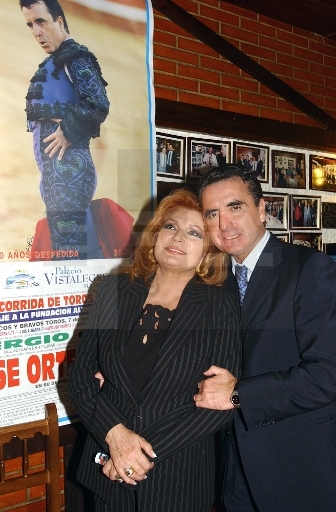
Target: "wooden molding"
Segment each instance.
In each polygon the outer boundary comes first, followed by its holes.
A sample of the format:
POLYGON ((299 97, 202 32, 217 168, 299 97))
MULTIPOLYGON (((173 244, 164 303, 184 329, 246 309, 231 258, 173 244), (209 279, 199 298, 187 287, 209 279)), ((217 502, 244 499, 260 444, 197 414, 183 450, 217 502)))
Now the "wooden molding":
POLYGON ((205 133, 227 137, 246 139, 251 141, 287 145, 305 149, 313 149, 331 152, 336 152, 336 130, 330 130, 277 121, 241 114, 235 113, 179 102, 156 98, 156 125, 165 128, 172 128, 195 132, 205 133))

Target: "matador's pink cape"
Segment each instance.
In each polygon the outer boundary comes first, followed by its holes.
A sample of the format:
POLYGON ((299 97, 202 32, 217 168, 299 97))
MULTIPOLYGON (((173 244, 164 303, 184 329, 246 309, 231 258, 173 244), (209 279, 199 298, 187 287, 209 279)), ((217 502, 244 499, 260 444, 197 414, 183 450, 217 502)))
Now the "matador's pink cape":
MULTIPOLYGON (((135 245, 135 239, 132 233, 133 223, 134 219, 128 212, 112 200, 107 198, 93 200, 90 205, 99 243, 102 248, 104 258, 127 258, 132 256, 135 245)), ((31 256, 29 261, 45 261, 52 260, 52 249, 49 229, 47 219, 45 218, 37 222, 34 238, 31 249, 31 256)))

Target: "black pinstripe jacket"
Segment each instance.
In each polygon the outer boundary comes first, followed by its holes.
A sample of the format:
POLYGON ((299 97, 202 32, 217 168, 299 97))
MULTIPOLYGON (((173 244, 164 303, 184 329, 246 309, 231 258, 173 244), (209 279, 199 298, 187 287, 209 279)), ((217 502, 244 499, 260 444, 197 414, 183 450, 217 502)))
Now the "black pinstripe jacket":
POLYGON ((77 478, 118 512, 134 512, 134 492, 107 478, 94 461, 95 452, 108 450, 105 441, 106 433, 116 424, 121 423, 143 436, 152 446, 157 455, 154 468, 150 471, 146 480, 137 484, 138 512, 209 512, 214 498, 214 458, 213 435, 232 417, 232 412, 212 411, 194 407, 193 397, 204 371, 212 364, 225 367, 237 377, 240 366, 239 322, 235 294, 226 291, 222 288, 199 284, 191 280, 185 288, 160 350, 154 367, 145 385, 136 399, 132 396, 128 379, 121 362, 123 343, 128 337, 135 322, 140 316, 148 291, 140 279, 131 284, 127 275, 107 277, 102 284, 89 317, 88 325, 78 347, 75 362, 70 366, 69 392, 89 433, 77 478), (101 390, 94 375, 100 369, 106 380, 101 390))

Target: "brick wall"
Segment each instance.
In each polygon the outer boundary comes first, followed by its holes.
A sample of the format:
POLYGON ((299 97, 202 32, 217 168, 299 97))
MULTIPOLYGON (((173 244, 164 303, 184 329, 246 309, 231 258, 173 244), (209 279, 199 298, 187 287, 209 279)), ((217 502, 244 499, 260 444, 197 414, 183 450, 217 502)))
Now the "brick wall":
MULTIPOLYGON (((317 127, 321 126, 221 56, 154 10, 154 77, 156 97, 266 118, 317 127)), ((177 4, 267 69, 332 116, 336 118, 336 42, 310 32, 302 30, 241 8, 216 0, 193 1, 189 0, 174 0, 177 4)))
MULTIPOLYGON (((46 496, 45 485, 40 485, 29 489, 7 494, 0 496, 0 512, 5 512, 9 511, 18 512, 46 512, 46 503, 45 498, 46 496)), ((12 477, 22 474, 22 457, 16 458, 5 461, 5 467, 6 479, 12 477)), ((37 471, 40 468, 44 468, 45 461, 44 452, 40 452, 29 455, 29 465, 31 472, 37 471)), ((64 474, 63 449, 61 446, 59 452, 61 479, 60 483, 61 491, 61 511, 65 510, 64 505, 64 474)))

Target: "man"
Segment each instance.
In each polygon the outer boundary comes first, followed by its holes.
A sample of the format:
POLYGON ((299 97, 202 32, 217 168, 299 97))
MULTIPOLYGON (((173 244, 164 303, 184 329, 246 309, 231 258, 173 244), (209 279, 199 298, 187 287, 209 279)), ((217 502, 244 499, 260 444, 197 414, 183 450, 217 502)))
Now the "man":
POLYGON ((225 471, 224 501, 227 512, 334 512, 336 499, 336 266, 329 256, 321 252, 282 242, 264 229, 265 205, 260 184, 254 174, 234 165, 227 165, 223 172, 215 169, 203 178, 200 187, 200 199, 210 236, 219 249, 231 255, 232 270, 229 274, 227 285, 236 288, 241 305, 241 330, 243 346, 243 365, 241 377, 239 381, 225 369, 213 366, 206 372, 195 399, 197 406, 225 410, 237 408, 232 430, 226 438, 228 447, 225 471), (234 274, 238 276, 236 287, 234 274), (246 271, 247 284, 243 278, 246 271))
POLYGON ((163 145, 160 152, 157 155, 157 171, 160 173, 166 173, 167 171, 167 150, 165 145, 163 145))
POLYGON ((208 149, 208 152, 204 155, 203 162, 206 166, 210 168, 214 167, 218 167, 218 164, 216 156, 213 151, 213 147, 210 146, 208 149))
POLYGON ((222 169, 226 164, 226 144, 222 144, 221 147, 220 151, 216 153, 217 163, 218 163, 218 167, 222 169))
POLYGON ((243 166, 248 170, 252 170, 252 166, 250 160, 250 155, 248 154, 246 154, 243 160, 243 166))
POLYGON ((303 223, 304 227, 311 227, 311 212, 310 201, 304 201, 304 216, 303 223))
POLYGON ((167 161, 166 166, 166 172, 174 174, 176 172, 177 156, 177 155, 172 144, 170 142, 168 145, 167 161))
POLYGON ((256 172, 258 178, 263 178, 264 168, 264 163, 262 159, 260 154, 258 154, 258 156, 256 172))
POLYGON ((99 65, 94 55, 84 46, 78 44, 71 38, 63 10, 57 0, 20 0, 20 6, 27 24, 39 45, 49 56, 39 67, 31 81, 27 96, 26 110, 28 123, 28 130, 33 132, 35 158, 41 173, 41 188, 42 198, 45 203, 52 248, 55 251, 70 252, 80 259, 103 257, 89 207, 96 187, 96 171, 91 157, 89 145, 91 137, 99 137, 101 124, 105 119, 109 110, 109 102, 107 98, 105 88, 107 84, 102 77, 99 65))
POLYGON ((251 157, 250 160, 251 168, 255 175, 257 175, 257 159, 256 161, 255 157, 251 157))

